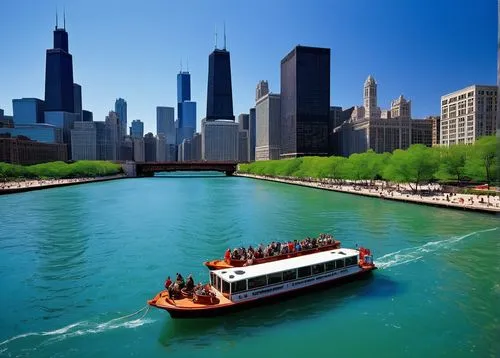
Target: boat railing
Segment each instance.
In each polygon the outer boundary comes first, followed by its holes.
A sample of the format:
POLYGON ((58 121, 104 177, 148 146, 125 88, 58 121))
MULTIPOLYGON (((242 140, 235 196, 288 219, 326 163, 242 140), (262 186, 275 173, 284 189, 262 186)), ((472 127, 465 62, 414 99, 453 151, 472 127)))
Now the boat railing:
MULTIPOLYGON (((331 244, 320 246, 310 249, 306 249, 299 251, 295 251, 291 253, 282 254, 278 255, 259 258, 253 258, 253 264, 260 264, 275 261, 282 259, 295 257, 323 251, 327 251, 332 249, 336 249, 340 248, 340 241, 336 241, 331 244)), ((248 260, 230 259, 228 263, 225 259, 225 262, 235 267, 242 267, 248 264, 248 260)))

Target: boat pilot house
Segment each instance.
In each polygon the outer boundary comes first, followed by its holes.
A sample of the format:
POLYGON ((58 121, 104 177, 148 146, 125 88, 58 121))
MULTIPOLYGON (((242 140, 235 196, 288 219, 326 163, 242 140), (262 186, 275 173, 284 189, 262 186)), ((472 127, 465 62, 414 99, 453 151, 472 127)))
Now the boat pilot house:
POLYGON ((317 284, 326 283, 342 277, 357 273, 360 269, 358 262, 358 251, 350 249, 338 249, 310 255, 306 255, 259 265, 216 270, 210 272, 210 284, 227 298, 234 302, 250 300, 296 290, 317 284))

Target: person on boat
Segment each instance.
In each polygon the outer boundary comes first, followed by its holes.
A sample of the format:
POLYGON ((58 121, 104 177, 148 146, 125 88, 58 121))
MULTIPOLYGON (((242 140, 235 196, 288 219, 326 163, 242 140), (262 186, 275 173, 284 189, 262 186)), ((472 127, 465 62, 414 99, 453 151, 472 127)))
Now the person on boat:
POLYGON ((186 283, 185 290, 189 292, 194 290, 194 281, 191 274, 190 274, 186 283))
POLYGON ((171 287, 172 282, 170 278, 170 276, 168 276, 166 281, 165 282, 164 287, 165 285, 165 289, 169 289, 170 285, 171 287))
POLYGON ((183 287, 184 289, 185 284, 185 280, 184 279, 180 273, 177 273, 176 282, 174 282, 178 285, 178 289, 181 290, 183 287))
POLYGON ((229 263, 231 258, 231 250, 232 249, 228 248, 225 253, 224 258, 227 263, 229 263))

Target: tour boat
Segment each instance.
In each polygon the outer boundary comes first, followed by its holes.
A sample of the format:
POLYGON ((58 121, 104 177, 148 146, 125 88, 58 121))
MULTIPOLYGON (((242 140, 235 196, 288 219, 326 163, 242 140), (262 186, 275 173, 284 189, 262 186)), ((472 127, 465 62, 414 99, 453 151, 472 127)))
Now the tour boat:
POLYGON ((314 253, 307 255, 250 266, 213 270, 209 272, 210 284, 205 285, 203 289, 192 292, 183 291, 175 298, 170 296, 167 290, 161 291, 153 299, 148 301, 149 305, 168 311, 172 318, 191 318, 215 316, 222 315, 232 311, 255 306, 268 301, 292 297, 297 293, 330 286, 344 279, 354 279, 367 274, 376 269, 369 249, 362 248, 358 250, 343 248, 314 253))
MULTIPOLYGON (((295 251, 291 253, 284 254, 259 258, 255 258, 251 260, 251 265, 255 265, 264 263, 286 259, 315 253, 340 248, 341 242, 336 240, 333 240, 332 244, 328 244, 310 249, 304 249, 300 251, 295 251)), ((241 267, 249 265, 248 261, 246 260, 233 259, 229 257, 229 258, 211 260, 203 263, 211 270, 225 269, 235 267, 241 267)))

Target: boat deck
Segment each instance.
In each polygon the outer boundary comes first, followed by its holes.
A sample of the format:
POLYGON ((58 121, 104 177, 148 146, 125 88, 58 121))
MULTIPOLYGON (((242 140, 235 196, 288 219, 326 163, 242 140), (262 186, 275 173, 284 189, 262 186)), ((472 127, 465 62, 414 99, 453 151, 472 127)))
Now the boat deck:
POLYGON ((189 309, 193 310, 202 309, 206 309, 230 305, 235 304, 216 290, 216 296, 219 300, 219 303, 211 304, 199 303, 193 302, 193 298, 185 298, 175 299, 169 298, 168 292, 166 290, 159 293, 153 300, 149 301, 149 303, 159 308, 167 309, 189 309))

